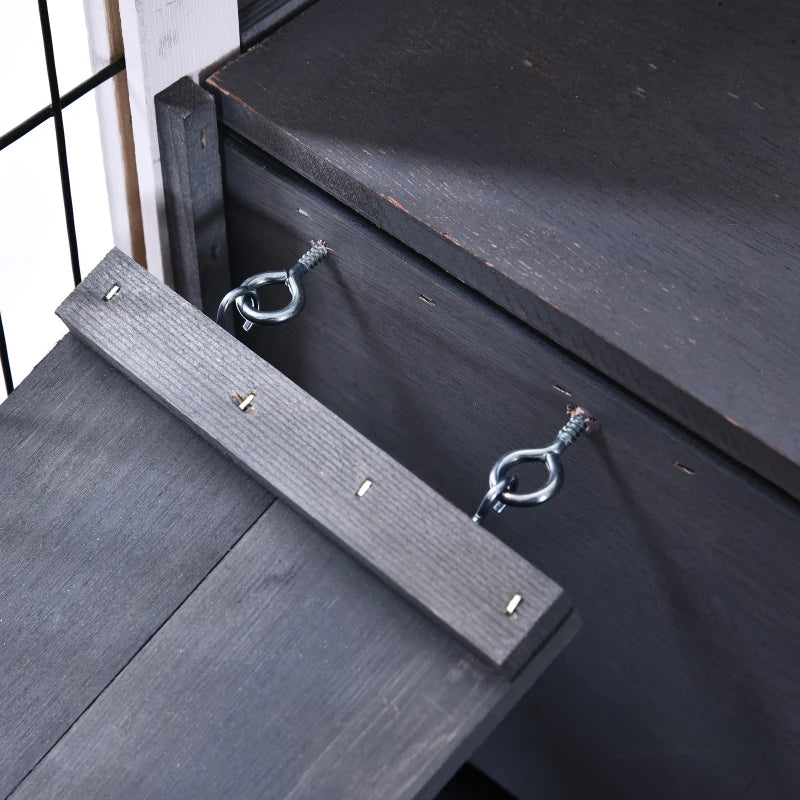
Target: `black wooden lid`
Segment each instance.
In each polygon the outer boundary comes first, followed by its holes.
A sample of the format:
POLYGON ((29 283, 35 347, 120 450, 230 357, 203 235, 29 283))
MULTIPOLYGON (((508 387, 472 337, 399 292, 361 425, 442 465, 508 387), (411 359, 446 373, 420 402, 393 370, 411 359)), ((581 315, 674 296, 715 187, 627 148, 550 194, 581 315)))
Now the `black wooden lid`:
POLYGON ((402 241, 723 450, 800 498, 800 418, 794 407, 800 388, 796 354, 800 343, 800 161, 798 157, 800 49, 794 3, 778 0, 570 2, 503 0, 464 3, 458 0, 322 0, 209 79, 221 99, 222 121, 402 241))

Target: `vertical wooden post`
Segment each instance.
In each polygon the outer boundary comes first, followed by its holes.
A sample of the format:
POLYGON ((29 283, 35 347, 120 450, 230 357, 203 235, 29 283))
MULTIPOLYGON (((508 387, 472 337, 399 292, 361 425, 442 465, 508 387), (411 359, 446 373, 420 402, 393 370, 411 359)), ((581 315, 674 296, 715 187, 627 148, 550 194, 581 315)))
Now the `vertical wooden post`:
POLYGON ((155 96, 155 103, 166 215, 169 230, 172 273, 175 289, 187 300, 213 318, 220 300, 230 287, 230 283, 215 102, 211 95, 185 76, 155 96))
MULTIPOLYGON (((144 241, 128 92, 127 72, 123 71, 97 88, 94 93, 98 116, 111 222, 115 246, 132 256, 139 263, 145 263, 144 241)), ((84 0, 84 6, 92 70, 96 72, 124 55, 118 4, 117 0, 84 0)))
POLYGON ((155 94, 185 75, 197 80, 220 63, 232 57, 239 49, 238 9, 236 0, 193 0, 189 3, 172 0, 118 0, 126 60, 132 124, 147 263, 148 268, 159 278, 171 282, 170 260, 159 149, 156 128, 155 94))

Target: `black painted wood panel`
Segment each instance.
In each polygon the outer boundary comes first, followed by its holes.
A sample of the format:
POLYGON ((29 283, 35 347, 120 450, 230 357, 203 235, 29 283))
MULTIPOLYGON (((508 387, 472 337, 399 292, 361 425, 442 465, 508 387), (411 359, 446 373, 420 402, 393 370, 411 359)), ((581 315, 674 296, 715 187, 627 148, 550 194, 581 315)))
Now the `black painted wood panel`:
POLYGON ((800 57, 797 6, 793 0, 644 0, 617 2, 542 0, 443 0, 323 0, 212 77, 224 122, 432 261, 773 482, 800 498, 800 421, 795 408, 800 385, 797 355, 800 344, 800 156, 798 152, 800 57))
POLYGON ((328 800, 400 800, 432 797, 491 726, 536 677, 543 663, 538 661, 513 684, 470 653, 281 502, 274 504, 21 786, 14 798, 209 798, 318 798, 328 800))
POLYGON ((5 797, 49 750, 271 502, 272 496, 104 361, 70 336, 62 340, 0 407, 0 743, 0 796, 5 797))
MULTIPOLYGON (((800 776, 800 505, 731 463, 397 243, 301 179, 255 156, 252 148, 228 139, 224 144, 225 182, 233 277, 240 282, 253 268, 276 269, 290 265, 311 238, 326 237, 333 253, 307 280, 308 303, 301 316, 286 325, 243 334, 244 341, 466 512, 472 512, 485 487, 490 464, 507 449, 547 443, 563 420, 566 403, 580 403, 600 419, 601 431, 582 438, 564 456, 566 483, 561 495, 545 506, 491 516, 486 526, 563 583, 585 622, 581 634, 475 760, 522 797, 707 798, 739 797, 794 800, 800 776)), ((522 473, 524 484, 532 486, 539 473, 522 473)))

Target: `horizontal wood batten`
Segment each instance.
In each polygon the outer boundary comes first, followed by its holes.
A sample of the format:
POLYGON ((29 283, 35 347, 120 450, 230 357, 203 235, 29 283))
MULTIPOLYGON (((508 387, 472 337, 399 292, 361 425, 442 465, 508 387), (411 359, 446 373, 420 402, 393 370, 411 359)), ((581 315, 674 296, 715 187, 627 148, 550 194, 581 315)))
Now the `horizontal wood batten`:
POLYGON ((271 490, 278 494, 414 603, 493 664, 515 670, 525 663, 570 612, 570 605, 560 587, 495 538, 272 367, 117 250, 113 250, 59 308, 58 315, 73 332, 271 490), (505 606, 515 592, 524 598, 515 615, 505 615, 505 606), (255 393, 251 411, 241 411, 234 396, 255 393), (114 283, 121 288, 111 301, 103 301, 103 296, 114 283), (366 478, 374 482, 365 495, 355 495, 366 478))

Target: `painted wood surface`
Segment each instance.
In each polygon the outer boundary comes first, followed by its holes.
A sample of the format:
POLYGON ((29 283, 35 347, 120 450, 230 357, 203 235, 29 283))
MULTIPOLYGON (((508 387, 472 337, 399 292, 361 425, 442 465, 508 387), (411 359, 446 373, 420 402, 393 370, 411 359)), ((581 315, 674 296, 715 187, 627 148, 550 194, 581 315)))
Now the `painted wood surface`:
POLYGON ((209 316, 215 317, 220 298, 230 289, 227 243, 221 181, 219 143, 215 102, 212 97, 189 78, 183 77, 155 96, 158 135, 174 287, 178 293, 209 316))
POLYGON ((147 264, 148 269, 163 280, 171 281, 170 260, 154 100, 156 94, 180 78, 187 75, 197 80, 214 66, 231 57, 239 51, 238 13, 236 0, 194 0, 187 2, 172 0, 118 0, 126 61, 126 67, 147 264))
POLYGON ((0 796, 6 797, 69 728, 272 501, 268 493, 95 354, 68 335, 0 407, 0 737, 0 796))
POLYGON ((56 311, 70 330, 263 484, 283 498, 414 603, 496 666, 517 670, 530 659, 570 613, 571 606, 560 587, 441 498, 438 494, 222 329, 120 252, 113 250, 56 311), (506 614, 507 603, 516 592, 524 598, 516 613, 506 614), (239 406, 243 396, 255 395, 248 411, 239 406), (110 302, 103 299, 112 285, 121 287, 110 302), (368 479, 372 486, 362 495, 361 490, 368 479))
MULTIPOLYGON (((489 467, 504 451, 547 443, 563 420, 564 405, 578 403, 600 418, 600 431, 582 438, 564 456, 566 483, 560 495, 542 507, 490 516, 486 527, 562 583, 585 622, 581 634, 476 757, 477 763, 523 798, 753 798, 794 800, 800 780, 800 587, 800 505, 731 463, 526 328, 301 179, 260 157, 251 146, 228 140, 223 149, 233 278, 240 282, 258 257, 266 270, 281 268, 311 238, 326 237, 333 252, 306 281, 308 300, 304 313, 287 325, 253 331, 242 338, 287 375, 467 513, 485 490, 489 467)), ((533 487, 539 472, 521 472, 524 487, 533 487)))
POLYGON ((322 0, 210 79, 219 94, 224 122, 447 271, 796 497, 800 497, 800 419, 795 408, 800 385, 797 355, 800 338, 800 159, 798 155, 800 45, 796 44, 796 5, 790 0, 727 0, 723 3, 661 0, 616 3, 503 0, 429 2, 425 0, 322 0))
POLYGON ((466 650, 341 549, 283 504, 275 502, 24 783, 14 798, 233 798, 385 800, 432 797, 474 745, 474 738, 530 684, 535 672, 514 684, 466 650))

